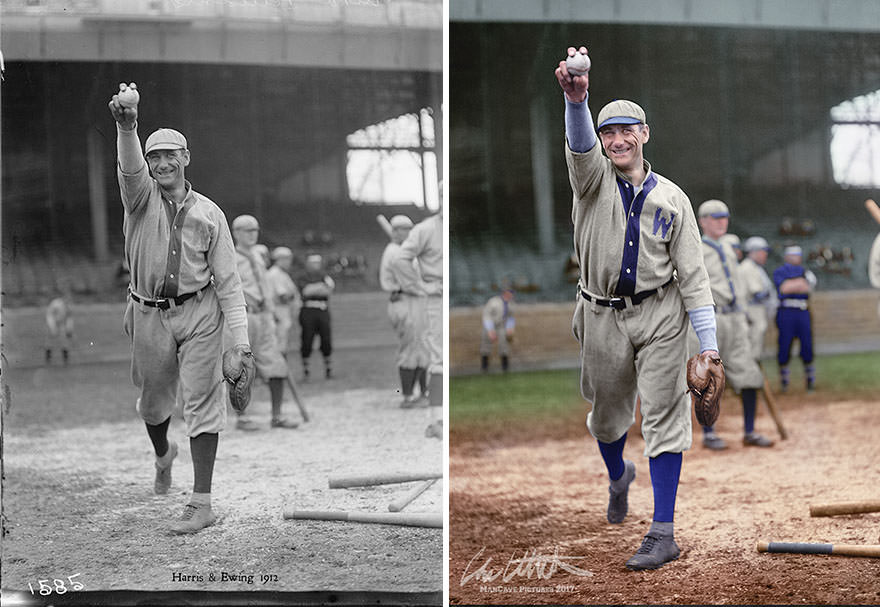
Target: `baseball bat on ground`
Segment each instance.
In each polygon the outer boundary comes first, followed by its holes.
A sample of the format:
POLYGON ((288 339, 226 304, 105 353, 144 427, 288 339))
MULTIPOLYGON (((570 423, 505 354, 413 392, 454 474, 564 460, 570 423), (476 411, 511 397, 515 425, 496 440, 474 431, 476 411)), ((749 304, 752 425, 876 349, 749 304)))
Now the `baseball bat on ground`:
POLYGON ((757 542, 757 552, 803 554, 824 554, 880 558, 880 545, 855 545, 845 544, 786 542, 757 542))
POLYGON ((309 417, 304 405, 297 391, 290 370, 286 379, 295 403, 297 406, 305 422, 309 422, 309 417))
POLYGON ((330 511, 303 511, 286 509, 283 514, 284 519, 307 520, 340 521, 381 524, 438 528, 442 528, 443 522, 441 514, 423 513, 382 513, 360 512, 330 511))
POLYGON ((329 483, 329 488, 333 489, 340 488, 359 487, 403 483, 413 481, 442 478, 442 472, 434 472, 420 471, 422 472, 392 473, 386 474, 378 473, 363 475, 356 475, 341 477, 331 477, 328 479, 329 483))
POLYGON ((864 500, 866 501, 849 502, 818 504, 810 506, 810 513, 811 517, 830 516, 848 514, 856 514, 876 512, 880 512, 880 500, 864 500))
POLYGON ((398 512, 402 510, 435 483, 437 479, 429 479, 424 481, 400 498, 390 503, 388 507, 390 512, 398 512))
POLYGON ((784 426, 776 405, 775 399, 772 394, 767 378, 764 375, 764 381, 762 389, 763 396, 781 439, 785 440, 788 438, 788 434, 784 426))
POLYGON ((867 199, 865 202, 865 206, 868 211, 877 223, 880 224, 880 206, 872 199, 867 199))

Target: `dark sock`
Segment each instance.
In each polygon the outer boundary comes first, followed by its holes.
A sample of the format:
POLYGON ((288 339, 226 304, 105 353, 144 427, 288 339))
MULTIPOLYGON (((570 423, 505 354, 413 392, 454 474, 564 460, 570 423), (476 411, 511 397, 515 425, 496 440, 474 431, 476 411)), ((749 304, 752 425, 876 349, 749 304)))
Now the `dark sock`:
POLYGON ((609 479, 612 481, 618 480, 623 474, 625 470, 625 466, 623 458, 623 453, 627 435, 625 432, 624 435, 612 443, 606 443, 601 441, 597 441, 600 452, 609 474, 609 479))
POLYGON ((654 510, 653 521, 670 524, 674 519, 674 513, 677 491, 682 463, 682 454, 666 452, 649 459, 650 473, 654 498, 654 510))
POLYGON ((275 419, 279 418, 281 414, 284 386, 284 378, 270 378, 268 383, 269 385, 271 402, 272 418, 275 419))
POLYGON ((482 371, 486 371, 488 370, 489 362, 489 357, 487 356, 481 356, 481 369, 482 371))
POLYGON ((416 378, 416 369, 399 367, 399 373, 401 381, 401 388, 404 396, 411 396, 413 393, 414 385, 416 378))
POLYGON ((428 384, 427 369, 423 367, 416 367, 415 371, 416 379, 418 383, 420 390, 420 394, 425 395, 428 391, 428 384))
POLYGON ((754 425, 756 410, 757 393, 756 389, 743 389, 741 395, 743 407, 744 421, 744 430, 745 434, 751 434, 754 430, 754 425))
POLYGON ((150 439, 152 443, 157 457, 161 457, 165 455, 169 447, 167 437, 167 433, 169 426, 171 417, 170 416, 164 421, 157 425, 145 424, 150 439))
POLYGON ((211 493, 213 471, 217 448, 219 435, 216 433, 204 433, 190 439, 190 443, 194 474, 193 493, 211 493))

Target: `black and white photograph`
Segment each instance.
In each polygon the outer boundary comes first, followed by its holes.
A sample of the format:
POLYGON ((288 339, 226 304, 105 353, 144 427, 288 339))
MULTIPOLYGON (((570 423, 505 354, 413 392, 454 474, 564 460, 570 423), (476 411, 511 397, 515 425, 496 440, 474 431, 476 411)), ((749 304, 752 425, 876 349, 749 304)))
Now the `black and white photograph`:
POLYGON ((443 2, 436 0, 3 0, 0 16, 2 147, 2 604, 128 605, 442 604, 444 584, 444 175, 443 2))

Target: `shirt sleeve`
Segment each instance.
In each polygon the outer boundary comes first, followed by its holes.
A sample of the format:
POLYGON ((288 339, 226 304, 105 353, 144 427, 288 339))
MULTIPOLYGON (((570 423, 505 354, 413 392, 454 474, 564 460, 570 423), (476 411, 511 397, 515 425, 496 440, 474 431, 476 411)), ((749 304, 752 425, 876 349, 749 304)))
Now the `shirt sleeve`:
POLYGON ((566 136, 570 150, 580 153, 590 150, 597 142, 597 136, 592 123, 592 117, 588 105, 588 94, 583 102, 575 103, 565 99, 565 118, 566 136))

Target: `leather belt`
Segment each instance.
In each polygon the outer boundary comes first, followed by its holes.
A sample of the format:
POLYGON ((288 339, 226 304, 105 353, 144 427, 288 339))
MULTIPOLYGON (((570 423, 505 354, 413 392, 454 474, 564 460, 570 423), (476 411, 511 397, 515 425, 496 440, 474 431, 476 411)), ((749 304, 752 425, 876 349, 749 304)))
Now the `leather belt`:
POLYGON ((637 293, 631 296, 615 297, 608 299, 603 299, 594 297, 589 294, 583 289, 579 287, 579 291, 581 295, 585 300, 596 304, 600 306, 609 307, 618 310, 626 309, 627 305, 626 300, 630 300, 633 305, 638 305, 651 296, 657 293, 671 284, 673 279, 671 278, 665 284, 658 288, 653 289, 637 293))
POLYGON ((181 305, 185 302, 194 297, 206 287, 204 287, 197 291, 174 297, 157 299, 153 300, 144 298, 137 295, 132 291, 129 291, 130 296, 133 301, 140 303, 148 307, 157 308, 161 310, 169 310, 172 306, 177 306, 181 305))

